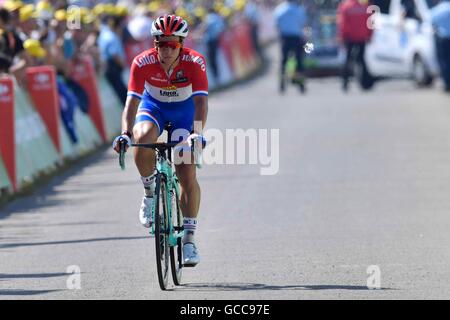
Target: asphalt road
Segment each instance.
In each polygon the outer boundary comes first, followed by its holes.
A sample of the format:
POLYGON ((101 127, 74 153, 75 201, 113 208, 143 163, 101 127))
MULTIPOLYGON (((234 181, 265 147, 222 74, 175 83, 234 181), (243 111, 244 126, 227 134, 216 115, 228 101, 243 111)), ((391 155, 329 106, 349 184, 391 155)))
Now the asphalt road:
POLYGON ((261 175, 262 164, 224 164, 206 165, 198 174, 203 193, 197 240, 202 260, 198 267, 183 270, 183 286, 161 292, 157 282, 153 241, 138 223, 138 210, 142 193, 142 187, 131 157, 127 158, 127 171, 119 171, 116 155, 109 149, 86 160, 28 197, 17 200, 0 210, 0 299, 435 299, 450 299, 450 98, 437 89, 417 90, 409 81, 391 81, 378 84, 372 92, 362 92, 354 86, 346 96, 342 92, 337 78, 310 80, 307 94, 303 96, 292 86, 284 97, 277 94, 276 53, 268 72, 262 77, 211 97, 208 128, 224 129, 279 129, 279 143, 273 143, 274 156, 279 145, 279 171, 274 175, 261 175), (67 283, 71 265, 81 270, 81 289, 68 289, 67 283), (371 267, 379 270, 379 290, 369 290, 367 286, 371 267))

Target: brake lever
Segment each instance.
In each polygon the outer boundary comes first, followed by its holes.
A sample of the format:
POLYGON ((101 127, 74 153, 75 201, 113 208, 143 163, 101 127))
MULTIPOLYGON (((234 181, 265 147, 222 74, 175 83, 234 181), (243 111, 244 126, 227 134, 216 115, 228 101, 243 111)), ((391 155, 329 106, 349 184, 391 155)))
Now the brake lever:
POLYGON ((202 156, 203 142, 201 141, 195 141, 191 146, 191 151, 194 157, 194 163, 199 170, 200 168, 201 170, 203 161, 202 156), (199 146, 200 148, 200 149, 198 148, 199 146))
POLYGON ((119 141, 120 146, 119 157, 119 164, 122 170, 125 170, 125 143, 124 145, 123 141, 119 141))

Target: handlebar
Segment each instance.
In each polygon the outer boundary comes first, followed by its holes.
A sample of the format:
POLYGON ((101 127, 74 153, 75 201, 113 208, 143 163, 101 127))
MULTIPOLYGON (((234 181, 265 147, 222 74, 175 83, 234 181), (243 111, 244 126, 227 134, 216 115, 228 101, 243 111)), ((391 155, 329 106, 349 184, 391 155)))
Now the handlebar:
POLYGON ((131 144, 132 147, 139 147, 146 148, 157 149, 163 151, 168 149, 173 148, 179 144, 179 142, 171 142, 169 143, 161 143, 143 144, 131 144))
MULTIPOLYGON (((171 142, 169 143, 162 143, 142 144, 138 143, 134 144, 131 144, 132 147, 136 147, 147 148, 158 150, 161 152, 163 152, 169 149, 176 147, 181 142, 171 142)), ((120 145, 119 160, 119 164, 122 170, 125 170, 125 155, 126 151, 125 148, 125 144, 120 141, 119 140, 120 145)), ((199 163, 196 164, 200 169, 202 165, 202 160, 201 155, 198 159, 199 163)), ((190 150, 194 151, 194 146, 192 146, 190 150)))

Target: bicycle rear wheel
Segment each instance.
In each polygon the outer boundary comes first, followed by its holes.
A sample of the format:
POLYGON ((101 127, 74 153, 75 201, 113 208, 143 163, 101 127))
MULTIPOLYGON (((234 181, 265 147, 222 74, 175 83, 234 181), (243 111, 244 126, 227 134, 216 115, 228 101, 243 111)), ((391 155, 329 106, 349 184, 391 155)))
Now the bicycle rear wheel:
POLYGON ((169 244, 168 215, 167 204, 168 206, 167 197, 167 183, 165 177, 158 173, 156 184, 156 197, 155 224, 155 236, 156 256, 158 279, 161 290, 166 290, 168 284, 169 262, 169 244))
MULTIPOLYGON (((180 236, 177 240, 177 246, 170 246, 170 257, 172 278, 175 285, 179 286, 181 284, 182 268, 183 264, 182 257, 182 240, 180 236)), ((174 235, 179 235, 182 231, 183 222, 183 218, 179 202, 179 197, 177 193, 175 188, 172 188, 171 193, 171 197, 172 213, 171 217, 172 221, 172 225, 174 229, 174 235)))

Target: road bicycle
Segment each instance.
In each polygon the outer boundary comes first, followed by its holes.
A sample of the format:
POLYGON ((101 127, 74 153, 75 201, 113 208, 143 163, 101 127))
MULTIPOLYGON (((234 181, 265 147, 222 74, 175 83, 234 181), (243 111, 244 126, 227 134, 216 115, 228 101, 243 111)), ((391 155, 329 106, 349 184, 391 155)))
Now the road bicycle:
MULTIPOLYGON (((159 285, 162 290, 166 290, 168 285, 169 271, 169 263, 171 271, 173 282, 177 287, 181 284, 181 280, 183 264, 182 254, 183 250, 182 245, 182 238, 184 234, 183 222, 183 218, 180 206, 180 187, 178 178, 177 178, 172 160, 172 149, 180 143, 176 142, 168 142, 164 143, 142 144, 131 144, 132 147, 149 148, 156 150, 156 174, 155 201, 153 201, 152 216, 153 223, 149 231, 150 235, 155 238, 156 260, 159 285)), ((122 143, 119 155, 119 163, 122 169, 125 170, 125 163, 124 158, 125 154, 124 145, 122 143)), ((164 127, 169 132, 168 137, 170 137, 171 127, 170 123, 164 127)))

